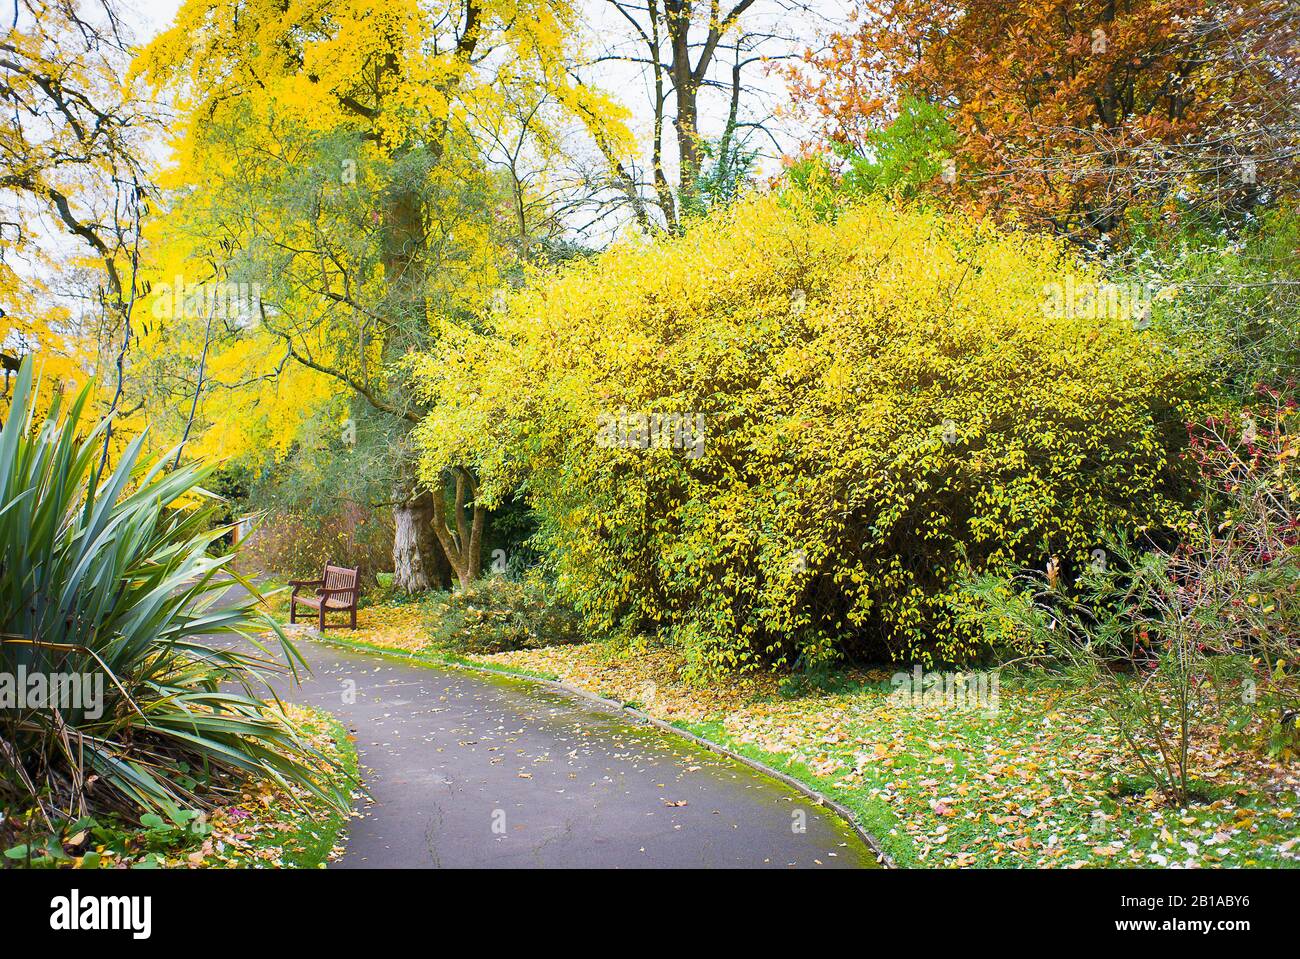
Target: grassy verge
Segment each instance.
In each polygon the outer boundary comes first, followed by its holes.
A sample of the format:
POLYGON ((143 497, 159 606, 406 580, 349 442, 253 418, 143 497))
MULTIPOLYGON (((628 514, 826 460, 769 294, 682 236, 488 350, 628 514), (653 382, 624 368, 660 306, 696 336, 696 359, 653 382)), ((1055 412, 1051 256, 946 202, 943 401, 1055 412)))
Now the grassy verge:
POLYGON ((372 614, 375 627, 328 635, 356 648, 432 665, 467 662, 512 674, 553 679, 629 705, 786 772, 849 807, 899 865, 936 867, 1293 866, 1300 864, 1300 772, 1252 753, 1221 748, 1217 730, 1205 729, 1197 740, 1200 801, 1178 808, 1167 807, 1135 770, 1103 715, 1060 684, 1003 677, 995 709, 908 705, 892 695, 891 672, 840 672, 810 684, 770 675, 747 677, 721 687, 700 688, 681 681, 681 662, 672 650, 654 647, 620 651, 598 642, 479 656, 454 656, 433 646, 414 612, 389 611, 372 614))
MULTIPOLYGON (((246 786, 239 798, 202 815, 183 813, 173 821, 151 813, 131 822, 119 817, 88 818, 62 827, 57 838, 47 836, 4 849, 4 865, 11 867, 80 868, 269 868, 321 868, 342 851, 341 838, 348 816, 302 789, 288 789, 266 781, 246 786)), ((313 745, 354 780, 359 772, 356 748, 344 729, 329 713, 288 705, 286 711, 313 745)), ((17 831, 31 833, 31 820, 12 823, 17 831)))

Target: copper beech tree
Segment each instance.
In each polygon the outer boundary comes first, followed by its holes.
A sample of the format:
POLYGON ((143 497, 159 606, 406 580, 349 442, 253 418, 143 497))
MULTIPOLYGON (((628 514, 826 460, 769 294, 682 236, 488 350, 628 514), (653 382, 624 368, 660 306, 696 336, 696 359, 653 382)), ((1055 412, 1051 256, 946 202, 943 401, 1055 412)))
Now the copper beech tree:
POLYGON ((1294 180, 1300 113, 1295 100, 1298 54, 1293 5, 1286 0, 1255 0, 1226 4, 1210 0, 995 0, 861 0, 853 28, 832 34, 822 51, 809 51, 792 73, 795 97, 836 140, 855 146, 894 116, 900 97, 911 95, 943 107, 961 142, 951 168, 933 186, 979 209, 1088 241, 1114 232, 1133 203, 1160 206, 1176 194, 1185 205, 1213 202, 1250 206, 1265 191, 1294 180))

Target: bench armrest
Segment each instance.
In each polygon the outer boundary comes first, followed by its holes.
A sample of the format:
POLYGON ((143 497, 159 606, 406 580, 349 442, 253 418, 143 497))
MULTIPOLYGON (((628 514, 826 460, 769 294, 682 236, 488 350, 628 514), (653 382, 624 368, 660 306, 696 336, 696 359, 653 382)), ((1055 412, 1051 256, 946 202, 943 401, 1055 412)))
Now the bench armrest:
POLYGON ((299 592, 303 587, 318 586, 323 586, 324 580, 290 580, 288 584, 292 587, 290 597, 291 603, 297 596, 299 592))

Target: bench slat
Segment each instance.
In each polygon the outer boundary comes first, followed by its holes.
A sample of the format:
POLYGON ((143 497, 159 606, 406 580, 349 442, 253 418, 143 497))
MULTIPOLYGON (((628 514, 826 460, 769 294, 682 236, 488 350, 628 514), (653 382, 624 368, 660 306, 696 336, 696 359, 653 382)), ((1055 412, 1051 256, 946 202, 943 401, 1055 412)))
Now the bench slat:
MULTIPOLYGON (((325 604, 327 609, 332 611, 337 610, 349 610, 353 604, 349 601, 344 601, 331 597, 325 604)), ((321 602, 319 598, 315 597, 296 597, 295 599, 298 605, 304 605, 316 609, 320 608, 321 602)))

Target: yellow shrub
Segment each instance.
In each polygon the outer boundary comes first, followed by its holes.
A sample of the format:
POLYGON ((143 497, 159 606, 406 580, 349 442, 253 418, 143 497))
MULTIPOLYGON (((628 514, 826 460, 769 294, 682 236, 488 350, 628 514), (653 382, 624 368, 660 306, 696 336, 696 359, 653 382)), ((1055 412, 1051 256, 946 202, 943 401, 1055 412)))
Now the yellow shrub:
POLYGON ((1164 531, 1178 522, 1185 484, 1177 456, 1196 390, 1191 375, 1125 310, 1045 310, 1056 284, 1084 285, 1098 280, 1051 239, 1003 232, 875 201, 827 222, 763 197, 700 223, 682 238, 632 242, 546 277, 511 298, 489 335, 466 337, 456 356, 426 363, 423 382, 439 408, 420 433, 428 473, 456 460, 477 462, 490 498, 522 487, 541 523, 537 540, 565 595, 599 628, 661 629, 684 644, 701 674, 768 661, 813 663, 842 652, 935 662, 969 662, 987 651, 952 618, 952 583, 962 568, 1059 558, 1065 569, 1086 560, 1106 527, 1164 531))

